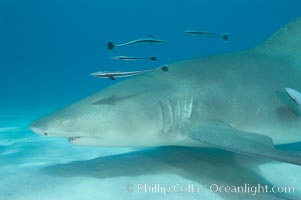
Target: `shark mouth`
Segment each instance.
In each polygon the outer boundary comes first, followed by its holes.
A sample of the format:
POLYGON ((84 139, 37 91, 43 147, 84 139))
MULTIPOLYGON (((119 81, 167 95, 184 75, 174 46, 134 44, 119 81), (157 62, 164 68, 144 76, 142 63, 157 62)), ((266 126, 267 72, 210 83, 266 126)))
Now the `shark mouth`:
POLYGON ((78 136, 76 137, 68 137, 68 141, 71 142, 76 140, 80 138, 82 138, 78 136))

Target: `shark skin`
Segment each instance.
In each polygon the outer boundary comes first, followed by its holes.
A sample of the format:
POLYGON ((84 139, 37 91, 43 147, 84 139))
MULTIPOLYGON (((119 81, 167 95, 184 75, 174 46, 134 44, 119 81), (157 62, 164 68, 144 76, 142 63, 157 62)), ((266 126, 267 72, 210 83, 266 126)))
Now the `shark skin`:
POLYGON ((66 137, 73 144, 84 146, 124 146, 139 147, 174 146, 215 147, 247 155, 272 159, 294 164, 301 165, 301 157, 275 149, 273 145, 293 143, 301 141, 301 124, 300 111, 286 92, 285 88, 293 88, 301 92, 301 17, 294 20, 282 28, 263 43, 253 48, 247 50, 187 60, 169 65, 168 73, 156 71, 119 82, 73 104, 33 122, 30 127, 35 133, 56 137, 66 137), (98 103, 114 98, 114 102, 98 103))

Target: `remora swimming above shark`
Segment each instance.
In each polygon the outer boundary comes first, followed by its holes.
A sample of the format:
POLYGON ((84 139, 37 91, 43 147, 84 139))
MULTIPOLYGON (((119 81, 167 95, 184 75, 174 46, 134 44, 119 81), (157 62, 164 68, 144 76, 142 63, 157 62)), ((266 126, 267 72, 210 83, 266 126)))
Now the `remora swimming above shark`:
POLYGON ((32 123, 31 128, 34 132, 49 136, 69 138, 69 141, 73 144, 85 146, 138 146, 142 147, 176 145, 183 146, 215 147, 247 155, 272 159, 286 162, 301 165, 301 157, 276 149, 273 145, 291 143, 301 141, 301 120, 300 111, 286 92, 286 87, 301 91, 301 17, 288 24, 260 45, 248 50, 184 61, 170 65, 168 74, 156 71, 119 82, 97 93, 32 123))

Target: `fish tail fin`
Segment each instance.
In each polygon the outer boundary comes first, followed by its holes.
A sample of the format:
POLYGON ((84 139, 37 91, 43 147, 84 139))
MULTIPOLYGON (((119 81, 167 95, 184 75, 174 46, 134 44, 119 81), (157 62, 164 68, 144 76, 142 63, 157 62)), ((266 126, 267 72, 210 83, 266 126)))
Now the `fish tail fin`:
POLYGON ((168 65, 164 65, 159 68, 164 72, 168 72, 169 68, 168 70, 168 65))
POLYGON ((222 39, 225 41, 228 41, 229 39, 229 35, 230 34, 226 33, 222 35, 222 39))
POLYGON ((115 46, 113 42, 109 41, 107 44, 107 46, 109 50, 113 50, 115 46))
POLYGON ((152 61, 156 61, 156 57, 150 57, 151 62, 152 61))

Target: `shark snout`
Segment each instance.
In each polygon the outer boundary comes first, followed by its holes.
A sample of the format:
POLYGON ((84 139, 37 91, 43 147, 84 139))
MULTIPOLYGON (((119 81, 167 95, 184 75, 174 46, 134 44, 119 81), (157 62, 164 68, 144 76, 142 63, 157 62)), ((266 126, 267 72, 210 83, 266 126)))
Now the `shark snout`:
POLYGON ((47 136, 48 135, 47 130, 47 125, 45 123, 41 123, 40 120, 36 120, 38 121, 35 121, 31 123, 29 128, 31 128, 29 129, 38 134, 39 134, 47 136))

